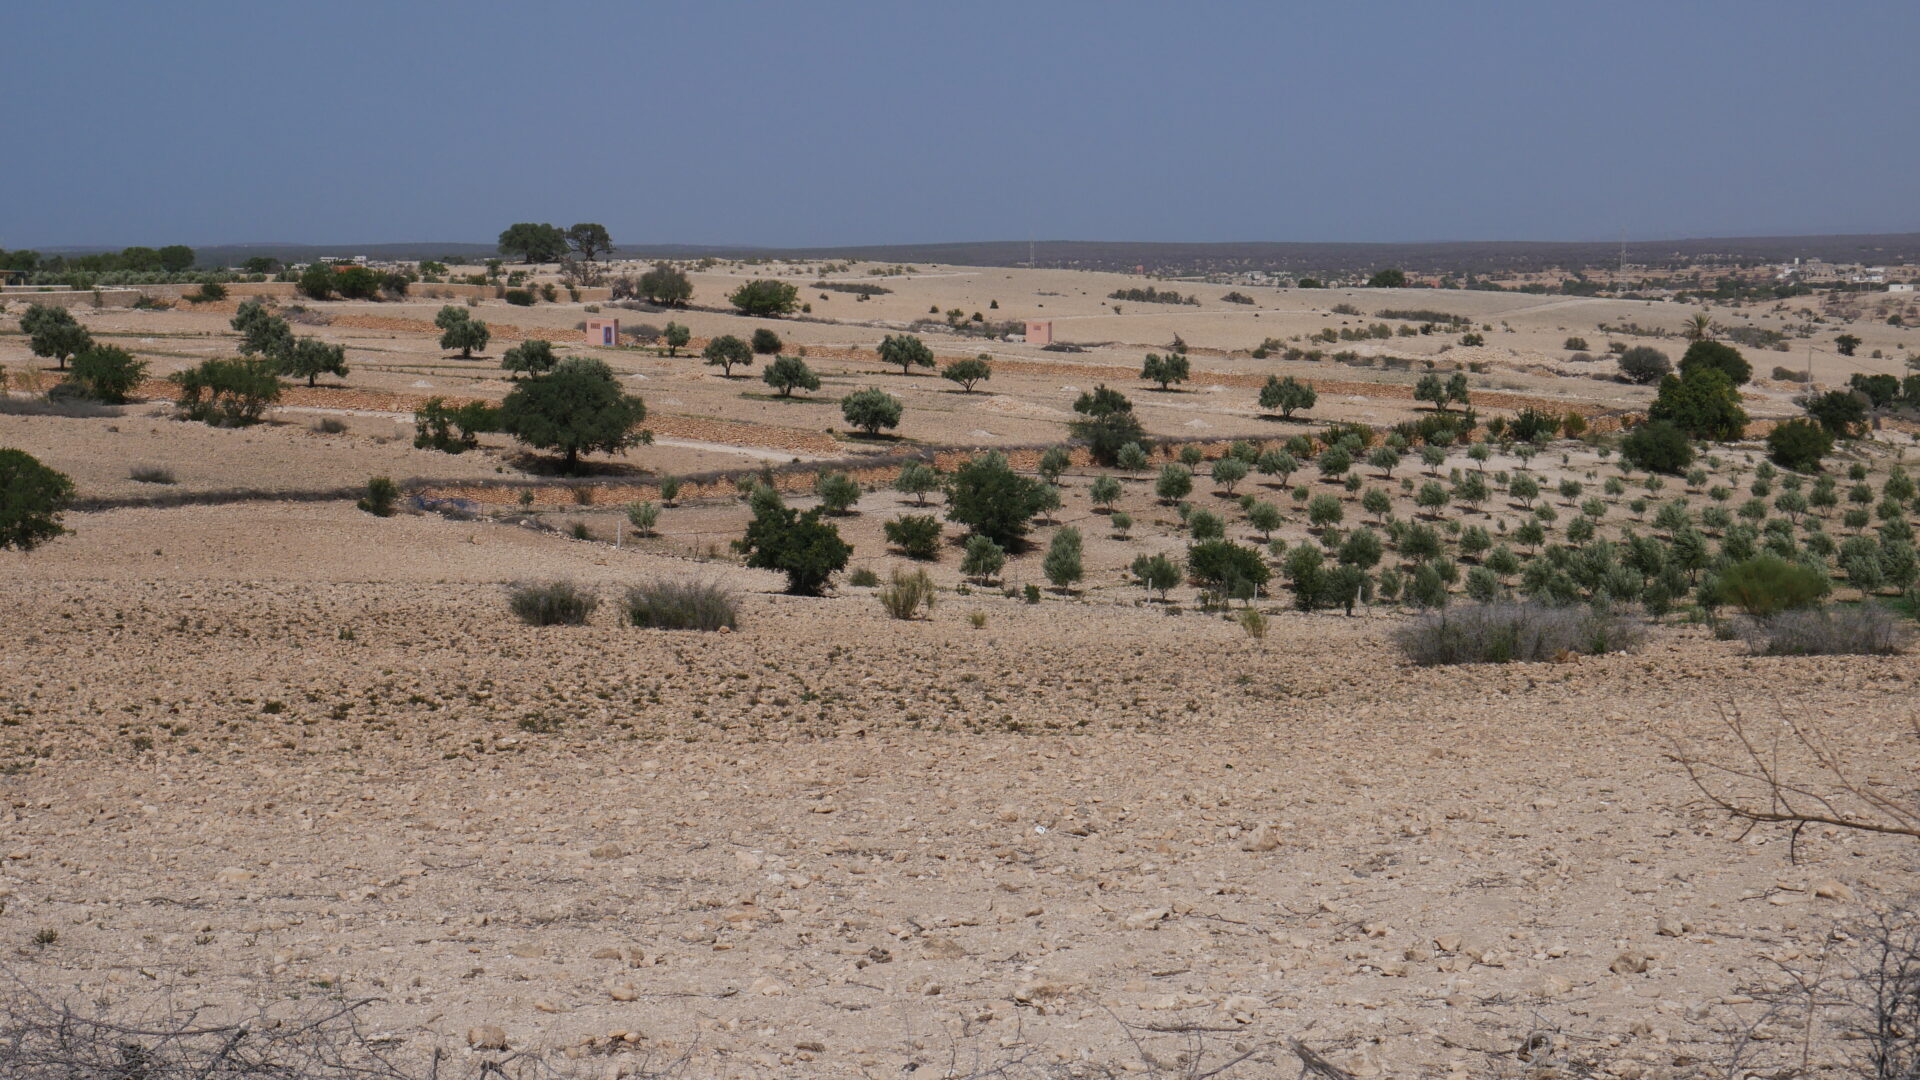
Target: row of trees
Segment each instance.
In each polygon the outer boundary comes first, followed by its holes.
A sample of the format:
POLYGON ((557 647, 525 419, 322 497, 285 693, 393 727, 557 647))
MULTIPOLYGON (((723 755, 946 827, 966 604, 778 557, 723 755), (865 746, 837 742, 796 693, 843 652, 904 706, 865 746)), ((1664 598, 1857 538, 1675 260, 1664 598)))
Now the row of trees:
POLYGON ((98 253, 74 255, 44 255, 38 251, 23 249, 8 251, 0 248, 0 268, 29 274, 38 273, 58 274, 71 272, 94 273, 128 272, 177 274, 191 269, 196 263, 196 251, 187 245, 169 245, 157 248, 141 246, 128 247, 117 253, 98 253))
POLYGON ((564 230, 547 223, 516 223, 501 232, 496 245, 502 255, 536 265, 560 261, 572 251, 588 262, 612 251, 613 243, 607 229, 599 223, 577 223, 564 230))

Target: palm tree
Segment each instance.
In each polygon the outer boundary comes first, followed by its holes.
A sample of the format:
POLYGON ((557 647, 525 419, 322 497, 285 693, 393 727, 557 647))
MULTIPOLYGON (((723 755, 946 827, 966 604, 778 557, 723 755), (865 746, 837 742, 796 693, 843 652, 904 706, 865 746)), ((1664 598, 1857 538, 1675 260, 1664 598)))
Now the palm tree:
POLYGON ((1687 324, 1684 331, 1686 337, 1691 340, 1698 341, 1706 340, 1711 336, 1712 322, 1711 315, 1705 312, 1700 312, 1693 315, 1687 324))

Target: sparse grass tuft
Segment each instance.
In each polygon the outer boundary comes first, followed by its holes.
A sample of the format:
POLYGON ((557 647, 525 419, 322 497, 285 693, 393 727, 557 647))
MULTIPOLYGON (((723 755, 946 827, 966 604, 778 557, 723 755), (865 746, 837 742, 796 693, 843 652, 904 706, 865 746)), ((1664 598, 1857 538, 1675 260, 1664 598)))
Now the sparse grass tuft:
POLYGON ((1422 665, 1477 663, 1539 662, 1574 653, 1596 654, 1634 649, 1645 639, 1644 627, 1634 618, 1581 606, 1553 606, 1536 603, 1494 603, 1460 606, 1421 617, 1394 632, 1393 639, 1410 661, 1422 665))
POLYGON ((914 619, 924 610, 929 614, 935 605, 935 585, 925 570, 915 570, 911 574, 895 569, 888 584, 879 590, 878 599, 891 618, 898 619, 914 619))
POLYGON ((524 623, 532 626, 585 625, 600 600, 590 591, 568 581, 557 580, 543 583, 516 582, 508 587, 510 610, 524 623))
POLYGON ((1887 655, 1902 653, 1912 635, 1893 613, 1873 603, 1854 607, 1787 611, 1763 620, 1755 620, 1742 627, 1742 634, 1754 654, 1774 656, 1887 655))
POLYGON ((174 485, 177 481, 172 471, 163 467, 155 466, 136 466, 129 471, 130 479, 136 482, 163 485, 174 485))
POLYGON ((628 590, 622 602, 626 618, 632 625, 645 628, 711 631, 736 628, 738 620, 738 596, 718 583, 695 581, 661 580, 636 585, 628 590))

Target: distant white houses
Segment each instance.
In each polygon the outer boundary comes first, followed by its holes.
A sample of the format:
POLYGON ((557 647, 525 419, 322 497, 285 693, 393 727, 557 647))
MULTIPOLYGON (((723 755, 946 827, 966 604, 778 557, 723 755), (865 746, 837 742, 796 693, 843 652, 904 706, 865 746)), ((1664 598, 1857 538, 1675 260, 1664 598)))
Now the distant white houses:
POLYGON ((1900 282, 1888 284, 1888 293, 1912 293, 1916 290, 1914 283, 1900 282))

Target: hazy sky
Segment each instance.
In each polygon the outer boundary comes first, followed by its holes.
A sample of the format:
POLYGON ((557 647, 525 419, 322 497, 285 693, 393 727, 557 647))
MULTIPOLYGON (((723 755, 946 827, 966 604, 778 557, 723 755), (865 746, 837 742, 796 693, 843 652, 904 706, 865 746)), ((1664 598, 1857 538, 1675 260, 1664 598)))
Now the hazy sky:
POLYGON ((0 247, 250 242, 488 241, 511 221, 605 222, 618 242, 820 245, 992 239, 1273 240, 1609 239, 1920 230, 1920 80, 1911 51, 1920 37, 1920 3, 1693 2, 1153 3, 683 2, 231 2, 0 2, 0 247))

